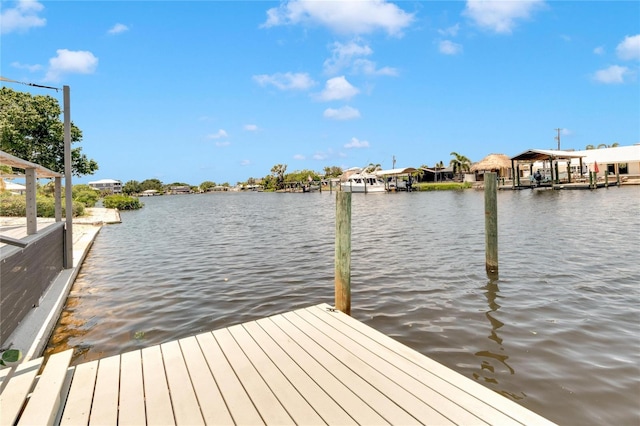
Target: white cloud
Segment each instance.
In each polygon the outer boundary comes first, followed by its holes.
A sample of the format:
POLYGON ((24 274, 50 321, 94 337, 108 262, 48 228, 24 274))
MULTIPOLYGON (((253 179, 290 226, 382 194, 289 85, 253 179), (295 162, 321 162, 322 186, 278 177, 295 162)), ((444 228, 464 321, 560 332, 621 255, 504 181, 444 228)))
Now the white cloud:
POLYGON ((360 117, 360 112, 356 109, 352 107, 348 106, 344 106, 338 109, 328 108, 324 111, 323 117, 338 120, 348 120, 355 119, 360 117))
POLYGON ((306 157, 304 155, 300 154, 297 154, 293 156, 293 159, 298 160, 305 160, 306 157))
POLYGON ((441 35, 445 36, 454 37, 458 34, 460 27, 460 26, 457 22, 456 24, 450 27, 443 29, 439 29, 438 31, 441 35))
POLYGON ((625 60, 640 60, 640 34, 632 36, 626 36, 624 40, 616 46, 616 52, 619 58, 625 60))
POLYGON ((318 96, 320 100, 327 101, 336 100, 349 99, 359 93, 359 90, 349 83, 344 76, 341 76, 330 79, 326 82, 324 90, 318 96))
POLYGON ((353 137, 350 142, 344 145, 344 148, 350 149, 353 148, 368 148, 369 146, 369 142, 367 141, 361 141, 354 137, 353 137))
POLYGON ((251 163, 251 161, 246 159, 244 161, 243 159, 240 163, 241 166, 249 166, 251 163))
POLYGON ((129 30, 129 27, 123 24, 117 23, 112 28, 108 30, 108 34, 113 34, 111 35, 119 34, 125 32, 129 30))
POLYGON ((601 55, 605 54, 605 50, 603 46, 599 46, 595 48, 594 47, 593 53, 597 55, 601 55))
POLYGON ((605 69, 599 70, 594 74, 594 79, 598 82, 606 84, 621 84, 625 82, 625 78, 631 74, 631 71, 626 67, 613 65, 605 69))
POLYGON ((222 129, 221 129, 216 133, 207 135, 207 139, 217 139, 229 137, 226 131, 222 129))
POLYGON ((39 27, 46 25, 46 19, 39 17, 38 14, 45 8, 42 4, 36 1, 24 0, 19 0, 14 8, 10 8, 3 10, 0 14, 0 25, 1 33, 4 34, 10 33, 15 31, 22 32, 28 31, 30 28, 39 27))
POLYGON ((394 76, 398 76, 398 70, 392 67, 387 67, 377 68, 377 64, 375 62, 365 59, 358 59, 354 61, 352 68, 352 72, 356 74, 373 75, 394 76))
POLYGON ((364 58, 373 54, 373 50, 366 44, 362 44, 357 39, 345 44, 338 42, 333 43, 331 49, 332 57, 326 60, 323 65, 325 73, 330 75, 335 74, 345 69, 349 69, 351 73, 370 75, 397 75, 397 71, 393 68, 389 67, 378 68, 375 62, 364 58))
POLYGON ((223 147, 231 145, 229 141, 220 141, 215 143, 215 146, 219 147, 223 147))
POLYGON ((34 72, 39 70, 42 69, 42 66, 38 64, 33 65, 23 64, 22 64, 18 62, 13 62, 12 61, 11 66, 18 69, 24 69, 29 71, 30 72, 34 72))
POLYGON ((463 46, 459 44, 453 42, 449 40, 444 40, 439 42, 439 51, 444 54, 449 55, 456 55, 462 52, 463 48, 463 46))
POLYGON ((307 73, 294 73, 288 72, 286 73, 277 73, 270 75, 263 74, 253 76, 253 80, 262 86, 272 85, 281 90, 307 90, 316 84, 307 73))
POLYGON ((331 51, 332 56, 324 62, 323 66, 326 74, 334 74, 342 70, 342 69, 350 67, 354 58, 362 57, 371 55, 373 51, 369 46, 360 44, 355 40, 345 44, 338 42, 333 43, 331 51))
POLYGON ((475 22, 480 27, 499 33, 503 33, 507 34, 511 33, 517 21, 528 19, 532 16, 534 12, 544 7, 545 4, 543 0, 525 0, 513 1, 491 0, 468 0, 463 14, 467 16, 475 22))
POLYGON ((282 2, 279 7, 268 9, 267 14, 267 20, 262 26, 267 28, 282 25, 289 25, 306 24, 324 26, 335 32, 345 34, 364 34, 371 33, 377 30, 381 30, 391 35, 401 36, 403 30, 413 22, 415 16, 399 8, 396 4, 390 3, 385 0, 355 1, 313 1, 291 0, 282 2))
POLYGON ((258 131, 258 126, 254 124, 248 124, 244 125, 244 130, 247 131, 253 132, 258 131))
POLYGON ((50 81, 57 82, 65 74, 92 74, 96 70, 98 63, 98 58, 88 51, 72 51, 65 49, 57 49, 57 56, 49 60, 49 68, 45 77, 45 81, 50 81))

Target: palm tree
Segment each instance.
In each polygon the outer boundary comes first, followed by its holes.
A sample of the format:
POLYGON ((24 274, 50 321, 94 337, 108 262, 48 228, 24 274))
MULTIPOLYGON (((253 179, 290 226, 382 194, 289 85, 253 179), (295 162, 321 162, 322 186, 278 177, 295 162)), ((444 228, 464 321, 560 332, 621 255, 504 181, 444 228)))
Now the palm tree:
POLYGON ((451 152, 451 155, 455 157, 450 161, 450 166, 452 167, 454 175, 459 172, 461 180, 463 180, 463 171, 469 171, 471 164, 471 160, 465 156, 462 155, 455 152, 451 152))
POLYGON ((370 163, 364 170, 365 173, 372 173, 376 171, 381 170, 381 166, 380 164, 376 164, 370 163))
POLYGON ((595 149, 595 146, 591 144, 588 144, 585 148, 586 150, 590 150, 595 149))

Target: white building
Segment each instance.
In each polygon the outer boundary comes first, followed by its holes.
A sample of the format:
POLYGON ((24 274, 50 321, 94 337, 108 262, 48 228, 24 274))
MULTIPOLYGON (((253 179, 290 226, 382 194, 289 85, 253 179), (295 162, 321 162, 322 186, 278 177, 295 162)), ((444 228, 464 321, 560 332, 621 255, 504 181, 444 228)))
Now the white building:
POLYGON ((117 194, 122 193, 122 185, 121 181, 110 179, 103 179, 97 181, 89 182, 88 185, 93 188, 101 191, 102 192, 108 192, 113 194, 117 194))

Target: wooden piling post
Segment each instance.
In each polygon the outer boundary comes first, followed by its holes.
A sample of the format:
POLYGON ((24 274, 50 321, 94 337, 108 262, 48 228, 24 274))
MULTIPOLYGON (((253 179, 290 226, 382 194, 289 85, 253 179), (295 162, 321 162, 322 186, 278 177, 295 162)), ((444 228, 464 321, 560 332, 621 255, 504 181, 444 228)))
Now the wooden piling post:
POLYGON ((485 200, 485 240, 486 262, 486 271, 489 276, 493 277, 497 277, 498 273, 498 241, 497 218, 497 195, 496 174, 492 172, 484 174, 484 182, 485 192, 484 196, 485 200))
POLYGON ((350 271, 351 263, 351 192, 336 191, 336 224, 335 247, 335 308, 349 315, 351 310, 351 275, 350 271))

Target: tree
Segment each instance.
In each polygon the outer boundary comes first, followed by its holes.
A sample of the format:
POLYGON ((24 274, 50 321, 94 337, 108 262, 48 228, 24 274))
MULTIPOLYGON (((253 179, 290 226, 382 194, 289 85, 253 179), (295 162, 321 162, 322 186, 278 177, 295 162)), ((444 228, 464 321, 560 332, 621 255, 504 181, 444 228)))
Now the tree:
POLYGON ((324 177, 327 178, 338 177, 342 175, 343 171, 341 167, 335 166, 325 166, 323 170, 325 174, 324 177))
POLYGON ((370 163, 363 171, 363 172, 368 173, 372 173, 376 171, 381 170, 381 166, 380 164, 376 164, 370 163))
POLYGON ((585 148, 586 150, 590 150, 595 149, 595 146, 591 144, 588 144, 585 148))
POLYGON ((216 186, 216 183, 212 181, 205 181, 200 184, 200 190, 204 192, 206 192, 216 186))
POLYGON ((163 185, 161 181, 157 179, 153 178, 155 179, 147 179, 142 182, 141 182, 140 186, 141 192, 148 190, 155 190, 161 192, 163 192, 163 185))
MULTIPOLYGON (((57 100, 51 96, 33 95, 23 92, 18 92, 3 86, 0 90, 0 126, 1 130, 0 149, 19 158, 38 164, 59 173, 64 173, 64 125, 60 118, 61 109, 57 100)), ((90 175, 99 169, 97 162, 82 154, 80 146, 71 150, 72 174, 76 176, 90 175)), ((71 122, 71 144, 78 143, 82 140, 82 131, 71 122)))
POLYGON ((286 171, 287 165, 277 164, 272 167, 271 172, 274 177, 275 177, 276 181, 276 190, 279 190, 284 188, 284 176, 286 171))
POLYGON ((131 180, 127 182, 123 185, 122 192, 128 195, 141 193, 142 191, 140 182, 139 182, 135 180, 131 180))
POLYGON ((450 161, 450 165, 452 168, 454 174, 459 173, 461 181, 463 178, 463 173, 470 170, 471 162, 468 158, 462 155, 455 152, 451 152, 451 155, 455 157, 450 161))

